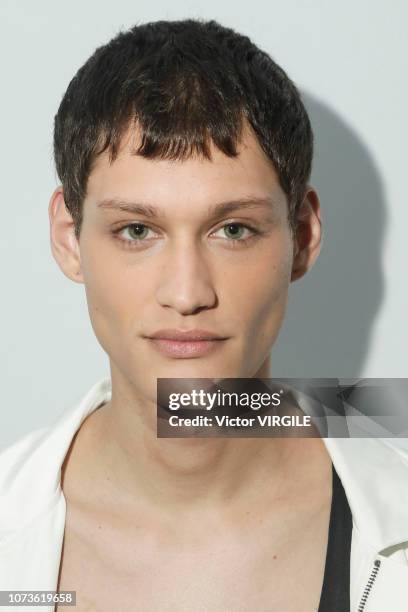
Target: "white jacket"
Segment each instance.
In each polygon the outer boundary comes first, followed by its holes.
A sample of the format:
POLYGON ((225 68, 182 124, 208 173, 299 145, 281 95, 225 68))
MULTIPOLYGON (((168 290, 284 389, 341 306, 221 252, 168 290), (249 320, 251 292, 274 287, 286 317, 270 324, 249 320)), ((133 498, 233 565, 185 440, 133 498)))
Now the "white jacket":
MULTIPOLYGON (((0 454, 0 590, 56 590, 65 524, 66 504, 60 484, 60 469, 73 437, 88 414, 111 398, 110 378, 104 378, 95 384, 74 409, 65 412, 54 425, 37 430, 25 436, 0 454)), ((343 485, 352 512, 353 522, 350 567, 350 590, 351 612, 408 612, 408 441, 383 438, 322 438, 343 485)), ((1 607, 5 610, 33 610, 33 607, 1 607)), ((41 610, 53 611, 53 606, 44 606, 41 610)))

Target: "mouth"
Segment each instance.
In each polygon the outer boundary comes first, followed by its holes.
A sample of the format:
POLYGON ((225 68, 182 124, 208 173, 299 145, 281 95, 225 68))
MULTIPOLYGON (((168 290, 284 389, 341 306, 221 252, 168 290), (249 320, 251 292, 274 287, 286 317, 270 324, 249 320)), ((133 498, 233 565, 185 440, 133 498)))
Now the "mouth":
POLYGON ((217 349, 224 343, 226 339, 188 341, 172 340, 157 338, 147 338, 157 351, 166 356, 176 358, 191 358, 204 356, 217 349))

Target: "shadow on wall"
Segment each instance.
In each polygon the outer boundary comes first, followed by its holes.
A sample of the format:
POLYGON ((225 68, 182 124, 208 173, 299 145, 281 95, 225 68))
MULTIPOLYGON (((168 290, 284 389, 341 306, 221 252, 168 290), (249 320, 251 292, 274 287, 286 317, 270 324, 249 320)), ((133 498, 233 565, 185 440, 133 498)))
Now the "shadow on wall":
POLYGON ((286 318, 272 354, 271 377, 322 377, 351 378, 360 376, 368 354, 371 329, 383 298, 384 282, 381 261, 385 224, 385 204, 381 176, 367 148, 349 126, 333 111, 309 95, 302 95, 311 120, 315 138, 314 164, 311 182, 317 189, 322 207, 323 241, 321 252, 313 268, 301 279, 291 284, 286 318))

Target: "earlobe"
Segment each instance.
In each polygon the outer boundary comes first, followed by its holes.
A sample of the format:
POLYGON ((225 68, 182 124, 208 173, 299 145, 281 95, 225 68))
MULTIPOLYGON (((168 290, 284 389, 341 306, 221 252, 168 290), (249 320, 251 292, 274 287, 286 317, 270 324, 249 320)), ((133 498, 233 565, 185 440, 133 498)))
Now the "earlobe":
POLYGON ((74 282, 83 283, 79 244, 75 234, 75 226, 71 215, 66 206, 62 186, 56 188, 51 197, 48 210, 50 226, 50 239, 51 249, 55 260, 64 274, 74 282))
POLYGON ((320 204, 318 196, 314 188, 309 185, 297 214, 297 225, 294 237, 294 252, 291 278, 291 282, 295 281, 304 276, 308 270, 312 268, 320 252, 321 247, 322 229, 320 211, 320 204))

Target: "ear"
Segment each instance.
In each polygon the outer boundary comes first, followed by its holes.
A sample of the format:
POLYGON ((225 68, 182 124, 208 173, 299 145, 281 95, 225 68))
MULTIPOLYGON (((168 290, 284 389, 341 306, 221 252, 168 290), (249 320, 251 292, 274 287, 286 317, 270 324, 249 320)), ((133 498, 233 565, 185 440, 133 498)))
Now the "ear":
POLYGON ((75 282, 82 283, 83 279, 81 267, 80 250, 78 241, 75 235, 74 224, 72 217, 67 208, 65 203, 62 185, 56 188, 51 197, 48 210, 50 225, 50 238, 51 248, 54 258, 62 271, 66 276, 75 282))
POLYGON ((307 271, 311 269, 320 252, 322 239, 322 230, 319 198, 314 188, 308 185, 304 198, 296 216, 297 222, 294 238, 294 255, 292 269, 291 282, 297 280, 306 274, 307 271))

